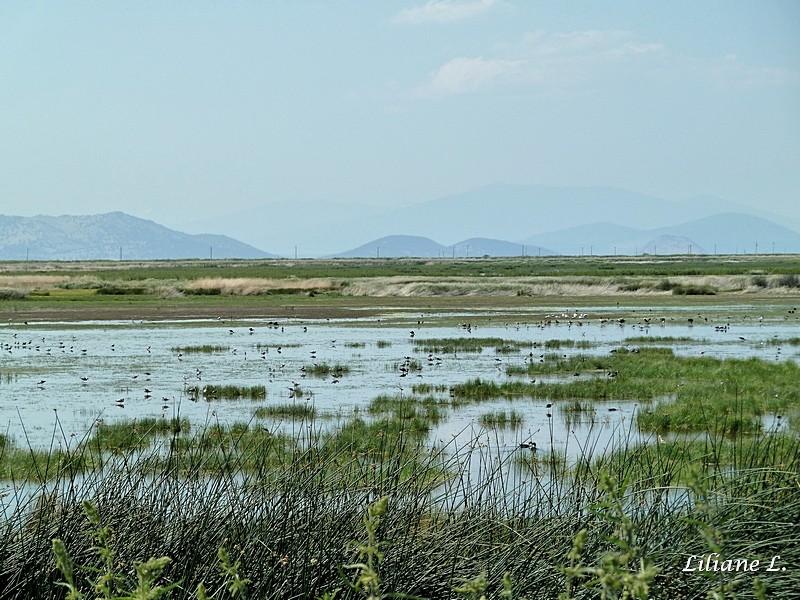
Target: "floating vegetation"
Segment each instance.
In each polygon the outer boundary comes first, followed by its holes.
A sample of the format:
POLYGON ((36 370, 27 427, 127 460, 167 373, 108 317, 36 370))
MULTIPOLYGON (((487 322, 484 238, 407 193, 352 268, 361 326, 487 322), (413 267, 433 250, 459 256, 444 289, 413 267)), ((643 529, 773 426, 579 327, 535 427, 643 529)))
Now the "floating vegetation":
POLYGON ((522 426, 524 419, 522 414, 514 410, 498 410, 482 414, 479 419, 480 424, 485 427, 492 428, 507 428, 516 429, 522 426))
POLYGON ((445 407, 449 404, 449 400, 432 396, 427 396, 422 398, 398 396, 381 395, 374 398, 367 407, 370 414, 391 415, 396 421, 411 421, 413 427, 416 431, 429 430, 431 426, 436 425, 443 421, 446 417, 445 407))
POLYGON ((14 371, 8 370, 0 371, 0 383, 4 383, 9 384, 15 382, 18 378, 18 373, 14 371))
POLYGON ((339 378, 350 372, 350 367, 339 363, 332 365, 324 362, 305 366, 301 368, 301 371, 308 375, 316 377, 323 377, 332 376, 336 378, 339 378))
POLYGON ((255 409, 253 417, 261 419, 272 418, 306 419, 308 420, 312 419, 317 415, 316 410, 313 405, 299 403, 281 404, 267 406, 262 406, 255 409))
POLYGON ((592 415, 596 413, 596 408, 594 403, 577 399, 573 399, 566 402, 560 402, 557 406, 560 412, 573 415, 578 414, 587 414, 592 415))
POLYGON ((539 386, 517 381, 498 383, 477 378, 450 387, 450 394, 456 404, 468 401, 485 401, 500 398, 527 397, 537 397, 537 390, 539 386))
POLYGON ((460 351, 480 353, 486 348, 494 348, 497 353, 509 353, 517 351, 521 348, 531 347, 531 342, 524 342, 493 337, 489 338, 469 337, 467 338, 439 338, 425 339, 415 338, 412 343, 417 351, 440 354, 452 354, 460 351))
POLYGON ((217 385, 210 384, 202 386, 189 386, 186 390, 190 400, 197 400, 201 398, 208 401, 220 399, 235 400, 239 399, 262 400, 267 397, 267 392, 266 387, 262 385, 248 386, 224 385, 217 385))
POLYGON ((388 348, 392 346, 392 342, 387 340, 378 340, 376 343, 376 347, 381 349, 386 348, 388 348))
MULTIPOLYGON (((545 349, 575 348, 582 349, 586 349, 591 348, 597 345, 596 343, 586 340, 553 339, 549 339, 545 341, 543 345, 545 349)), ((540 343, 535 343, 533 347, 539 347, 540 343)))
POLYGON ((782 346, 780 345, 795 346, 800 346, 800 337, 792 337, 788 338, 772 338, 767 341, 768 344, 773 345, 782 346))
POLYGON ((198 353, 208 353, 208 354, 220 352, 226 352, 230 351, 230 346, 210 345, 193 345, 191 346, 179 346, 170 348, 172 352, 185 354, 198 353))
POLYGON ((430 394, 435 393, 440 393, 449 392, 450 386, 443 384, 430 384, 424 383, 422 384, 412 384, 412 393, 418 395, 430 394))
POLYGON ((634 336, 623 339, 623 343, 628 344, 648 343, 657 344, 666 344, 689 343, 697 342, 698 339, 687 336, 634 336))

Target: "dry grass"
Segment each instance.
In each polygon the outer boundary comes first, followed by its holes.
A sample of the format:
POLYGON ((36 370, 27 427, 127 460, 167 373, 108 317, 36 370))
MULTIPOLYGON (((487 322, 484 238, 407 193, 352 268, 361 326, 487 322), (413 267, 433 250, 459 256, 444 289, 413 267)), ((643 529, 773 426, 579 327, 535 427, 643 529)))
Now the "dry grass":
POLYGON ((44 290, 60 286, 74 279, 69 276, 47 275, 0 275, 0 288, 16 289, 25 291, 44 290))
POLYGON ((193 281, 185 286, 185 290, 220 290, 220 295, 256 295, 278 291, 326 291, 336 289, 340 287, 339 283, 331 279, 316 278, 312 279, 293 279, 237 278, 201 278, 193 281))
POLYGON ((501 277, 483 278, 461 277, 374 277, 355 280, 342 289, 342 293, 354 296, 388 297, 393 296, 405 297, 424 296, 561 296, 634 295, 664 293, 652 290, 625 291, 609 277, 501 277))

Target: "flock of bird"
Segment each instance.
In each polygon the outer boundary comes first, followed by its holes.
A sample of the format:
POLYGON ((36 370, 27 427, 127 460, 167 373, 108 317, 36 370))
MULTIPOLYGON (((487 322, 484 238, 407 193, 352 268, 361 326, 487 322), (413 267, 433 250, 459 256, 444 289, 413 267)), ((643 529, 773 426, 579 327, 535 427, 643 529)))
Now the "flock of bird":
MULTIPOLYGON (((69 334, 60 339, 52 339, 53 333, 26 338, 24 331, 12 331, 0 329, 0 348, 7 355, 43 355, 52 361, 44 365, 26 360, 20 373, 46 374, 33 380, 36 389, 45 390, 49 379, 56 379, 59 385, 68 382, 67 372, 73 373, 82 389, 93 396, 107 396, 117 390, 113 405, 122 409, 131 404, 160 399, 161 414, 176 408, 180 400, 216 400, 213 388, 207 379, 203 356, 180 348, 167 348, 155 338, 143 341, 138 349, 133 351, 123 332, 115 342, 92 335, 91 343, 80 344, 81 330, 69 334), (53 362, 60 354, 71 359, 60 363, 53 362), (199 363, 188 367, 183 365, 190 361, 199 363), (107 357, 115 356, 117 360, 111 363, 107 357), (176 379, 176 370, 183 373, 176 379)), ((247 373, 260 373, 261 381, 278 386, 271 388, 270 398, 280 397, 292 400, 300 398, 300 381, 310 376, 310 366, 316 366, 337 348, 337 339, 321 342, 318 334, 313 338, 319 346, 310 350, 302 337, 311 332, 310 326, 269 321, 258 326, 237 327, 224 324, 228 338, 241 340, 244 334, 250 339, 258 334, 258 343, 250 341, 227 350, 231 356, 247 362, 249 352, 265 364, 247 373), (305 361, 296 348, 304 346, 308 353, 305 361), (284 353, 284 349, 292 349, 288 357, 284 353)), ((505 323, 504 327, 540 329, 583 327, 592 324, 602 327, 609 325, 646 331, 653 326, 680 325, 695 327, 699 322, 718 334, 735 334, 729 319, 702 315, 683 317, 644 316, 637 318, 613 318, 593 319, 586 313, 575 311, 549 314, 528 323, 505 323)), ((403 379, 413 375, 420 378, 430 371, 442 367, 449 358, 430 351, 416 358, 404 352, 402 358, 394 363, 398 389, 403 392, 403 379)), ((409 333, 412 349, 426 331, 426 324, 420 319, 409 333)), ((545 353, 531 351, 516 356, 523 362, 546 361, 545 353)), ((330 384, 339 384, 346 375, 340 370, 333 369, 324 376, 330 384)), ((479 326, 465 321, 458 326, 460 330, 470 336, 477 332, 479 326)), ((490 359, 493 370, 504 373, 504 358, 493 355, 490 359)), ((536 450, 535 443, 527 440, 519 447, 536 450)), ((742 335, 725 339, 748 342, 748 338, 742 335)), ((752 322, 763 324, 763 317, 751 317, 752 322)), ((777 345, 775 359, 781 359, 781 347, 777 345)), ((605 375, 613 379, 619 374, 612 370, 605 375)), ((309 391, 303 390, 302 396, 309 398, 309 391)), ((792 308, 787 315, 795 315, 796 309, 792 308)), ((373 390, 375 396, 383 390, 373 390)), ((463 373, 468 378, 475 374, 463 373)), ((210 379, 222 377, 217 374, 210 379)))

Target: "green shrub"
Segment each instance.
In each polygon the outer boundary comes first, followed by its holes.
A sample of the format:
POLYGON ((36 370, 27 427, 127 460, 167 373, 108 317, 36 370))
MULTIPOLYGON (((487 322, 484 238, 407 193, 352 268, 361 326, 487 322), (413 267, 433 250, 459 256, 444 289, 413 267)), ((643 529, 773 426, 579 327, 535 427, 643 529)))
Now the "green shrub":
POLYGON ((26 298, 27 294, 20 290, 8 288, 0 288, 0 300, 22 300, 26 298))

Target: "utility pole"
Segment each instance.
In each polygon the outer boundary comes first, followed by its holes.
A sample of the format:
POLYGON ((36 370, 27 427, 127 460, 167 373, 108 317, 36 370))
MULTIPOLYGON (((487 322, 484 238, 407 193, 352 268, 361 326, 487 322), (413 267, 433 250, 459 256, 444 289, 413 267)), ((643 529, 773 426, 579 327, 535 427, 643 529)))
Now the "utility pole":
POLYGON ((120 246, 119 249, 119 260, 122 261, 122 246, 120 246))
POLYGON ((213 246, 214 245, 210 246, 210 259, 214 260, 213 259, 213 246))
POLYGON ((297 247, 295 244, 294 249, 294 255, 295 261, 297 258, 297 247))

